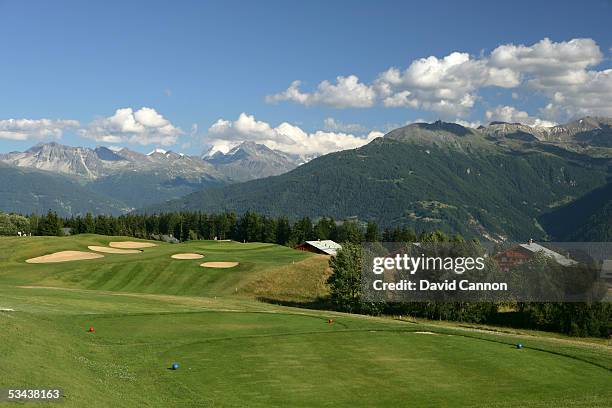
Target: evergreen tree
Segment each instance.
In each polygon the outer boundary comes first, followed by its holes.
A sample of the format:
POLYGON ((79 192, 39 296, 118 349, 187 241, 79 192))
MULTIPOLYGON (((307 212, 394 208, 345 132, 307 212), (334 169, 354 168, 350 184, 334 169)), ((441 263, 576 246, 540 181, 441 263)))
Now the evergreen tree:
POLYGON ((268 243, 276 243, 277 239, 276 235, 277 231, 277 221, 271 218, 264 217, 263 220, 262 241, 268 243))
POLYGON ((377 224, 373 221, 369 221, 367 224, 365 236, 365 241, 368 242, 379 242, 381 237, 380 236, 377 224))
POLYGON ((338 227, 337 237, 337 241, 342 242, 360 243, 364 241, 364 236, 361 230, 356 222, 352 221, 345 221, 342 225, 338 227))
POLYGON ((304 217, 296 223, 294 225, 292 228, 291 235, 289 242, 289 246, 294 246, 305 241, 315 239, 312 223, 309 217, 304 217))
POLYGON ((95 222, 94 218, 91 213, 88 212, 85 216, 83 220, 83 232, 86 233, 95 233, 96 229, 95 222))
POLYGON ((336 226, 334 220, 330 218, 322 217, 316 224, 314 228, 314 232, 315 238, 321 240, 334 239, 336 234, 336 226))
POLYGON ((289 222, 286 217, 281 217, 277 220, 276 233, 276 243, 283 245, 287 244, 290 238, 291 234, 291 230, 289 222))
POLYGON ((49 236, 62 236, 62 222, 54 211, 49 210, 46 216, 41 217, 38 223, 38 235, 49 236))
POLYGON ((261 220, 259 216, 253 212, 247 211, 240 219, 238 223, 238 240, 248 242, 253 242, 262 241, 262 233, 263 225, 261 220))

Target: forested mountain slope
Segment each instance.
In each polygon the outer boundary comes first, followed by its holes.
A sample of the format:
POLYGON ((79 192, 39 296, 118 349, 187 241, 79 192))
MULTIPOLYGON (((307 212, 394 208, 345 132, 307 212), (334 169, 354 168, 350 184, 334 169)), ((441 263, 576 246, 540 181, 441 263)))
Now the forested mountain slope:
POLYGON ((328 216, 340 219, 353 216, 363 220, 374 220, 382 225, 409 224, 416 228, 437 228, 470 236, 484 236, 492 240, 538 238, 548 236, 535 219, 560 202, 570 201, 606 183, 607 169, 604 161, 600 164, 580 155, 570 157, 536 149, 529 145, 518 148, 501 146, 490 140, 483 133, 454 124, 437 122, 433 124, 415 124, 393 131, 363 147, 322 156, 284 175, 194 193, 161 206, 150 207, 146 211, 196 210, 211 211, 232 210, 240 213, 250 210, 269 215, 288 215, 294 218, 328 216))

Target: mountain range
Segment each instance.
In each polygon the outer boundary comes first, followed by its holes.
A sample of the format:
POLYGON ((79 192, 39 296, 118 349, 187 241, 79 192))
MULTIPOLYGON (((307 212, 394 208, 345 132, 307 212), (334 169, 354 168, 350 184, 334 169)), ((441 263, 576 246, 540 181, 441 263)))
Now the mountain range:
POLYGON ((585 118, 568 124, 547 129, 497 122, 478 129, 467 128, 458 124, 441 122, 412 124, 392 131, 360 148, 333 153, 315 159, 283 175, 200 191, 160 205, 149 207, 145 211, 200 210, 212 212, 228 210, 240 213, 250 210, 272 216, 287 215, 292 218, 329 216, 339 219, 354 217, 360 220, 373 220, 384 226, 407 224, 418 230, 435 228, 496 241, 533 238, 540 239, 560 237, 547 231, 540 222, 543 215, 556 210, 605 185, 611 175, 610 118, 585 118))
POLYGON ((603 117, 586 117, 565 124, 552 127, 532 127, 518 123, 493 122, 488 126, 477 129, 493 138, 511 138, 523 140, 539 141, 547 144, 560 146, 568 150, 583 153, 597 157, 610 157, 610 149, 612 149, 612 119, 603 117))
POLYGON ((57 210, 62 215, 80 214, 84 208, 95 213, 124 213, 140 207, 180 197, 201 189, 283 173, 296 167, 299 159, 250 142, 244 142, 226 154, 219 153, 213 157, 203 159, 157 148, 148 154, 139 153, 126 148, 114 149, 103 147, 92 148, 74 147, 52 142, 38 144, 25 151, 0 154, 0 162, 4 164, 0 169, 0 177, 10 173, 13 181, 4 187, 0 209, 5 211, 23 208, 22 212, 45 211, 49 208, 57 210), (51 177, 59 185, 53 190, 46 191, 47 200, 30 200, 30 205, 22 207, 13 204, 23 205, 24 194, 36 195, 40 192, 31 187, 30 180, 36 176, 42 179, 51 177), (73 205, 83 196, 100 203, 98 207, 73 205), (53 191, 62 191, 56 198, 53 191))
POLYGON ((611 162, 612 158, 612 119, 588 117, 547 129, 516 123, 495 122, 475 129, 447 122, 417 123, 394 130, 362 147, 324 155, 310 161, 251 142, 243 142, 226 152, 214 151, 199 157, 156 149, 146 155, 126 149, 68 147, 55 143, 39 144, 26 151, 0 154, 0 179, 3 183, 0 210, 25 212, 56 210, 62 215, 81 214, 85 212, 118 214, 135 210, 151 212, 188 210, 244 212, 250 210, 273 216, 286 215, 292 218, 329 216, 339 219, 351 217, 363 221, 374 220, 384 227, 407 224, 416 229, 437 229, 498 241, 509 239, 599 239, 609 232, 611 162), (567 228, 567 219, 582 220, 567 228), (590 222, 594 228, 583 227, 590 222))
POLYGON ((308 158, 271 149, 264 145, 248 141, 245 141, 234 147, 226 153, 219 151, 210 151, 201 158, 211 164, 220 172, 231 181, 244 181, 282 174, 291 170, 308 160, 308 158))

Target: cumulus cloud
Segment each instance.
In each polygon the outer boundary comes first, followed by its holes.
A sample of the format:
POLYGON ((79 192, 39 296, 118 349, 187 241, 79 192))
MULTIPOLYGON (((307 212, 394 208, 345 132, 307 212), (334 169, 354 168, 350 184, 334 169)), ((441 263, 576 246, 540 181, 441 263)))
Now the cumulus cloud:
POLYGON ((241 141, 251 141, 265 145, 270 148, 289 153, 313 155, 325 154, 335 151, 357 148, 384 134, 373 131, 362 137, 340 132, 317 131, 313 133, 309 133, 296 126, 286 122, 274 127, 266 122, 258 121, 254 116, 242 113, 235 121, 220 119, 209 127, 206 142, 212 145, 214 150, 226 152, 241 141))
POLYGON ((282 101, 291 101, 308 106, 313 105, 325 105, 340 108, 362 108, 374 106, 376 94, 373 88, 360 82, 358 76, 352 75, 347 77, 339 76, 336 79, 336 83, 332 83, 326 80, 320 83, 315 91, 311 93, 305 93, 300 90, 301 81, 293 81, 287 90, 273 95, 266 96, 267 103, 274 103, 282 101))
POLYGON ((406 70, 402 72, 397 68, 392 68, 380 74, 374 83, 382 100, 383 105, 387 107, 407 107, 439 112, 448 116, 464 114, 472 108, 477 98, 475 91, 483 86, 514 87, 518 85, 518 76, 512 71, 488 66, 485 60, 472 59, 467 53, 454 52, 440 59, 434 56, 413 61, 406 70))
POLYGON ((291 101, 306 105, 322 104, 342 108, 346 107, 363 108, 374 106, 379 101, 386 107, 404 107, 434 111, 447 115, 464 114, 472 108, 477 98, 475 91, 484 86, 513 87, 518 85, 519 81, 518 75, 512 70, 488 66, 486 60, 472 58, 466 53, 454 52, 442 58, 432 56, 413 61, 407 69, 403 70, 393 67, 379 74, 375 81, 370 85, 359 82, 358 76, 338 77, 336 86, 327 81, 321 82, 314 93, 305 93, 300 90, 301 81, 294 81, 286 91, 266 97, 267 102, 291 101))
POLYGON ((325 130, 332 131, 336 131, 352 133, 361 133, 367 131, 366 127, 360 124, 354 123, 345 123, 337 120, 331 117, 329 117, 324 119, 324 126, 325 130))
POLYGON ((30 140, 53 139, 58 139, 62 137, 64 131, 68 129, 75 129, 79 127, 79 122, 75 120, 32 119, 8 119, 4 120, 0 120, 0 139, 4 139, 20 141, 30 140))
POLYGON ((600 71, 587 71, 583 82, 563 85, 553 89, 549 89, 548 93, 551 97, 551 104, 545 108, 549 111, 562 112, 568 117, 578 116, 595 115, 612 116, 612 69, 600 71))
POLYGON ((125 108, 117 109, 112 116, 94 120, 86 128, 80 129, 79 133, 84 137, 92 139, 99 142, 112 143, 125 143, 145 145, 149 145, 153 144, 167 146, 174 145, 178 140, 179 136, 183 134, 182 130, 174 125, 160 114, 154 109, 146 107, 140 109, 135 111, 131 108, 125 108))
POLYGON ((575 39, 565 42, 554 43, 550 39, 546 38, 531 46, 508 44, 499 46, 491 52, 490 65, 504 69, 510 69, 517 73, 533 75, 532 84, 538 87, 545 87, 563 84, 582 82, 585 68, 599 64, 602 60, 603 56, 596 42, 591 39, 575 39))
POLYGON ((511 123, 522 123, 530 126, 543 127, 551 127, 556 125, 557 123, 530 116, 527 112, 519 110, 511 106, 498 106, 491 110, 487 110, 485 114, 488 121, 499 121, 511 123))
POLYGON ((524 85, 529 89, 541 92, 548 97, 550 102, 543 111, 569 116, 598 115, 612 115, 612 70, 608 69, 599 71, 591 69, 602 62, 603 56, 597 43, 590 38, 573 39, 569 41, 555 43, 546 38, 530 46, 509 44, 497 47, 490 55, 490 65, 509 68, 521 75, 524 85))
MULTIPOLYGON (((489 53, 474 58, 465 52, 453 52, 443 57, 431 56, 411 61, 405 69, 392 67, 382 72, 369 84, 360 82, 357 76, 338 77, 333 84, 328 81, 321 82, 313 92, 305 92, 300 89, 301 81, 294 81, 285 91, 265 98, 268 102, 291 101, 306 105, 326 105, 341 108, 367 108, 378 104, 390 108, 409 108, 435 112, 446 118, 466 116, 480 99, 479 90, 485 87, 493 87, 509 89, 521 87, 523 91, 539 92, 549 99, 547 111, 570 116, 593 114, 612 115, 612 70, 598 70, 592 69, 603 61, 603 55, 597 43, 590 38, 580 38, 558 42, 545 38, 531 45, 502 44, 489 53)), ((513 97, 518 99, 518 93, 513 91, 513 97)))

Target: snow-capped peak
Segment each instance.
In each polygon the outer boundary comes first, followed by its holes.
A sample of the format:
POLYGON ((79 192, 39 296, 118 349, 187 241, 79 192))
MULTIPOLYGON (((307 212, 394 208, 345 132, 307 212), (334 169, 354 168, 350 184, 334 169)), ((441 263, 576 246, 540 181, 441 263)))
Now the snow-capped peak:
POLYGON ((236 147, 241 144, 240 142, 218 141, 211 146, 202 156, 203 159, 212 158, 216 153, 220 153, 226 155, 232 150, 236 147))
POLYGON ((165 155, 167 152, 166 150, 159 148, 155 148, 155 149, 147 154, 147 156, 150 156, 156 153, 163 154, 165 155))

